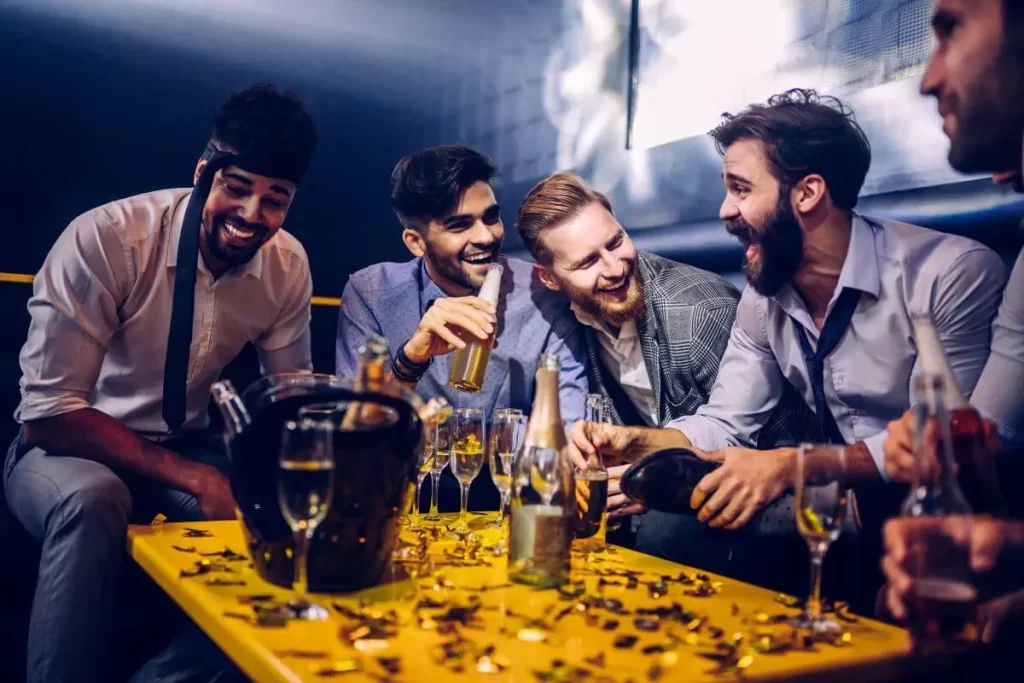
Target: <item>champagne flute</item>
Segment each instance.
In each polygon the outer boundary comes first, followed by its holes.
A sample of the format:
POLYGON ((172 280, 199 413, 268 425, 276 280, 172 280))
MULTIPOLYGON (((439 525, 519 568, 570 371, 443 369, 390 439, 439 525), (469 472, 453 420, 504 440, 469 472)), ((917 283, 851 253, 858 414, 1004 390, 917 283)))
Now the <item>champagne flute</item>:
POLYGON ((453 473, 460 484, 461 492, 461 503, 459 521, 452 531, 459 536, 467 536, 470 532, 467 513, 469 488, 472 482, 482 469, 484 456, 483 450, 486 439, 486 429, 482 410, 473 408, 459 408, 454 411, 452 416, 450 465, 453 473))
POLYGON ((449 464, 451 449, 451 429, 449 423, 445 421, 437 425, 434 429, 434 456, 430 463, 429 471, 432 483, 430 512, 424 517, 424 521, 439 522, 442 518, 438 511, 439 480, 444 469, 449 464))
POLYGON ((848 499, 846 479, 846 446, 800 444, 797 452, 795 485, 796 521, 798 530, 808 544, 811 561, 811 583, 804 614, 790 621, 792 626, 828 633, 839 633, 843 630, 838 622, 822 617, 821 580, 823 560, 830 546, 840 536, 845 518, 848 499))
MULTIPOLYGON (((497 410, 492 425, 488 454, 490 471, 492 480, 501 497, 498 518, 493 528, 503 528, 507 506, 509 502, 515 457, 520 450, 525 436, 526 420, 521 410, 508 408, 497 410)), ((504 547, 503 537, 498 548, 504 547)))
POLYGON ((540 448, 535 451, 529 465, 529 473, 531 485, 537 491, 545 505, 551 505, 552 501, 561 488, 561 483, 564 465, 558 451, 552 448, 540 448))
POLYGON ((426 476, 432 471, 436 448, 436 438, 437 432, 436 428, 427 428, 426 433, 426 438, 418 460, 415 498, 412 507, 412 520, 409 528, 417 530, 420 526, 420 502, 423 483, 426 476))
POLYGON ((326 517, 332 498, 334 482, 333 423, 325 420, 319 421, 306 418, 297 422, 289 420, 284 427, 279 457, 278 498, 282 513, 294 535, 294 588, 301 598, 291 605, 296 618, 308 620, 324 620, 330 615, 325 608, 305 599, 308 592, 307 561, 309 543, 318 524, 326 517))

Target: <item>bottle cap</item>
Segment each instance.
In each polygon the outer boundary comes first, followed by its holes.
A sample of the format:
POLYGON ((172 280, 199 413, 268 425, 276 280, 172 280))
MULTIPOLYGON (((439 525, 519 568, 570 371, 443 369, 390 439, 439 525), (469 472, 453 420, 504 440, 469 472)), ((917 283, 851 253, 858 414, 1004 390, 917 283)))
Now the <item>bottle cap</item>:
POLYGON ((501 278, 505 267, 499 263, 492 263, 489 268, 477 297, 489 302, 492 306, 497 306, 497 302, 500 289, 501 278))

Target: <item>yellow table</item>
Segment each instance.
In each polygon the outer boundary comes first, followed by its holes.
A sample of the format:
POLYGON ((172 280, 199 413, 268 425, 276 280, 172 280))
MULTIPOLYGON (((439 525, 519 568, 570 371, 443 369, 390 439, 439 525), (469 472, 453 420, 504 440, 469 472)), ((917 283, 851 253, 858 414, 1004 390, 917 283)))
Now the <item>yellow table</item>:
POLYGON ((737 678, 791 680, 802 674, 832 679, 868 680, 891 676, 906 665, 907 637, 905 631, 864 619, 848 624, 847 643, 814 645, 814 651, 765 652, 795 632, 772 621, 774 616, 796 614, 767 590, 712 575, 697 579, 698 572, 654 557, 616 547, 605 553, 574 556, 574 578, 584 585, 574 591, 535 590, 507 583, 505 561, 485 548, 497 538, 494 531, 479 532, 484 545, 473 560, 463 560, 465 547, 446 540, 428 545, 433 571, 357 594, 311 596, 319 603, 333 608, 330 620, 321 622, 288 621, 284 626, 258 625, 244 597, 262 594, 283 602, 293 597, 291 592, 260 580, 246 559, 200 556, 225 550, 246 553, 238 521, 132 527, 129 534, 130 553, 139 564, 246 673, 256 681, 390 680, 559 681, 733 680, 737 678), (234 571, 180 576, 203 558, 234 571), (211 532, 211 537, 184 537, 186 527, 211 532), (661 616, 637 614, 637 608, 661 609, 661 616), (727 663, 721 665, 710 657, 717 650, 727 663), (685 594, 689 591, 714 593, 703 597, 685 594))

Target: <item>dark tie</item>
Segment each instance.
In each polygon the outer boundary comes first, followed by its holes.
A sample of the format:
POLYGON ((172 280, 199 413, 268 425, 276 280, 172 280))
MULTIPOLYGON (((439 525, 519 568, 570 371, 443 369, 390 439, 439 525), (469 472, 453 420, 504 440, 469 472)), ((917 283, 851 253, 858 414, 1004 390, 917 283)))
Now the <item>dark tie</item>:
POLYGON ((181 227, 177 251, 172 307, 165 363, 162 404, 162 414, 170 432, 176 432, 185 421, 187 376, 190 357, 194 310, 195 285, 199 252, 199 240, 203 209, 210 192, 215 172, 235 159, 231 154, 216 154, 208 161, 196 183, 188 204, 181 227))
POLYGON ((806 365, 812 389, 817 427, 817 439, 819 443, 845 444, 845 440, 827 404, 824 387, 824 360, 838 345, 845 333, 856 309, 860 295, 860 290, 844 288, 828 316, 819 336, 817 350, 812 349, 803 327, 796 323, 797 334, 806 365))

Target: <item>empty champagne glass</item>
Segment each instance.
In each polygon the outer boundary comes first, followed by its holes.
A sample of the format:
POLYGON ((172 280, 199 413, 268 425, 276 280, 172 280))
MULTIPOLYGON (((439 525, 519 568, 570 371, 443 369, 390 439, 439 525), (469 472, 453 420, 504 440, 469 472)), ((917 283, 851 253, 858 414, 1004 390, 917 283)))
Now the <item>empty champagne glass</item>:
POLYGON ((798 530, 808 544, 811 562, 811 574, 810 591, 803 614, 789 622, 794 626, 821 632, 841 632, 842 628, 837 622, 822 616, 821 579, 823 560, 830 546, 840 536, 846 515, 848 496, 846 477, 846 446, 800 444, 797 452, 795 486, 796 520, 798 530))
POLYGON ((418 461, 415 497, 412 504, 412 512, 410 528, 415 529, 420 527, 420 503, 422 487, 425 477, 431 472, 435 456, 437 428, 427 428, 424 445, 418 461))
MULTIPOLYGON (((492 423, 488 453, 489 465, 492 480, 500 495, 499 515, 494 527, 503 528, 506 510, 509 501, 516 454, 521 450, 526 428, 526 419, 521 410, 508 408, 497 410, 492 423)), ((504 547, 503 537, 498 547, 504 547)))
POLYGON ((459 521, 452 531, 459 536, 467 536, 470 532, 467 513, 469 488, 472 482, 482 469, 484 457, 484 445, 486 441, 485 424, 482 410, 473 408, 459 408, 454 411, 451 420, 451 457, 450 464, 453 474, 460 483, 461 493, 461 503, 459 521))
POLYGON ((333 450, 333 434, 335 427, 330 421, 305 418, 298 421, 288 421, 284 427, 279 457, 278 496, 281 510, 294 535, 294 588, 301 598, 291 606, 297 618, 309 620, 321 620, 328 618, 328 612, 324 607, 308 602, 307 556, 309 543, 318 524, 326 517, 333 494, 335 464, 333 450))
POLYGON ((439 522, 442 518, 438 510, 438 499, 440 478, 444 469, 449 463, 451 448, 451 436, 449 420, 436 426, 434 430, 434 456, 430 463, 429 471, 431 476, 431 502, 430 509, 424 520, 432 522, 439 522))

